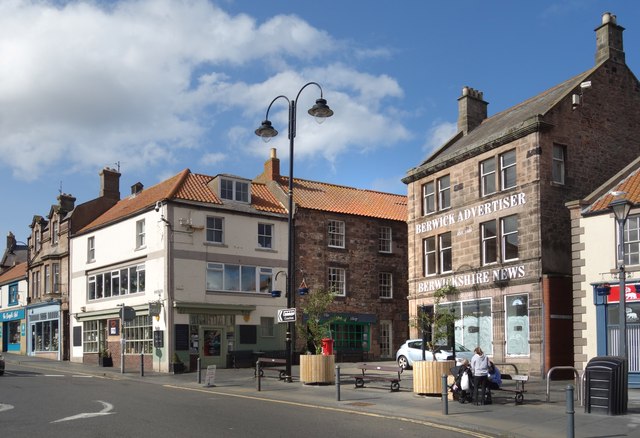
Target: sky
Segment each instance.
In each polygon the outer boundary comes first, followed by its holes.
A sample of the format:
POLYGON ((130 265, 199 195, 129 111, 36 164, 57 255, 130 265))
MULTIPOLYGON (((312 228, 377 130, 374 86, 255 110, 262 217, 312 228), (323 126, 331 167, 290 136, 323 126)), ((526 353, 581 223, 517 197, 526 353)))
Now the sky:
POLYGON ((0 221, 0 234, 14 233, 19 241, 26 242, 34 215, 47 216, 60 193, 71 194, 79 205, 100 195, 99 173, 105 166, 120 170, 120 196, 128 196, 131 186, 139 181, 147 188, 188 168, 193 172, 214 175, 222 173, 252 178, 260 174, 272 148, 276 148, 283 174, 289 174, 288 101, 297 101, 294 176, 299 178, 406 195, 406 187, 400 180, 455 133, 458 101, 463 85, 483 91, 490 117, 594 66, 595 32, 605 11, 613 13, 624 30, 624 46, 627 63, 635 74, 640 76, 640 8, 635 0, 480 1, 372 0, 83 0, 1 0, 0 5, 0 194, 3 206, 0 221), (335 114, 320 125, 306 113, 321 93, 335 114), (255 134, 270 104, 269 118, 280 134, 266 144, 255 134))

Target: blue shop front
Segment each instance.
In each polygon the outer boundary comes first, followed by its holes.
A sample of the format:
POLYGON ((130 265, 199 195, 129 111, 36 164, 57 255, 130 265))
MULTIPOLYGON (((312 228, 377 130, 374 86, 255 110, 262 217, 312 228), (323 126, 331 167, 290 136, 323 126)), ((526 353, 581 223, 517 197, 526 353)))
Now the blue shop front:
POLYGON ((61 318, 61 304, 59 300, 53 300, 49 302, 36 304, 27 307, 28 341, 27 351, 29 355, 34 356, 36 355, 55 360, 61 360, 60 344, 62 323, 61 318))
MULTIPOLYGON (((594 303, 596 307, 597 335, 597 356, 618 355, 618 342, 620 331, 620 319, 619 314, 620 292, 619 284, 615 283, 609 284, 605 283, 594 285, 594 303)), ((640 388, 640 282, 629 282, 625 287, 626 344, 629 375, 629 387, 640 388)))
POLYGON ((26 339, 25 335, 26 331, 25 308, 16 308, 14 309, 0 312, 0 339, 1 351, 21 354, 25 354, 26 350, 26 339))

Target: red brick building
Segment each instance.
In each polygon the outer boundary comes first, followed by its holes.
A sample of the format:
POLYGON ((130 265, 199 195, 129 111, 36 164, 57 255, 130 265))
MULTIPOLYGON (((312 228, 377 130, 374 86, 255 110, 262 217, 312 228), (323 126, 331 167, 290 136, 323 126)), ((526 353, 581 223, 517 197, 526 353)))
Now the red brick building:
POLYGON ((587 195, 640 153, 640 83, 626 65, 622 42, 623 28, 616 23, 616 17, 607 12, 597 28, 595 66, 542 93, 490 118, 482 92, 465 86, 459 99, 458 133, 423 162, 409 171, 403 181, 408 185, 409 263, 409 313, 412 318, 425 306, 433 305, 433 292, 445 284, 454 284, 458 293, 447 298, 444 306, 456 314, 455 338, 470 349, 478 345, 496 361, 514 363, 523 371, 537 376, 558 365, 573 365, 573 310, 570 215, 564 203, 587 195))
MULTIPOLYGON (((335 289, 337 296, 327 316, 341 316, 340 322, 332 325, 332 335, 338 361, 361 360, 365 358, 393 358, 398 348, 408 335, 407 310, 407 249, 406 196, 360 189, 295 178, 294 183, 294 247, 296 271, 294 285, 306 283, 312 294, 314 289, 335 289)), ((266 184, 283 205, 287 205, 289 177, 280 175, 280 163, 273 148, 271 158, 265 162, 265 171, 255 179, 266 184)), ((305 347, 302 337, 297 335, 296 350, 301 352, 305 347)), ((305 297, 299 295, 294 297, 298 310, 304 305, 305 297)), ((303 320, 303 315, 299 313, 298 320, 303 320)))

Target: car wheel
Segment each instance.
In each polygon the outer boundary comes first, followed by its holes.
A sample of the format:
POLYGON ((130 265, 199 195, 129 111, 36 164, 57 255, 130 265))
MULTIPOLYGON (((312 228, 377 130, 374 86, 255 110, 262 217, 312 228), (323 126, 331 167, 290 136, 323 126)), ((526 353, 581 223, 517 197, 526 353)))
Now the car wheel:
POLYGON ((404 356, 399 356, 397 360, 397 362, 398 366, 405 370, 408 368, 409 368, 408 359, 404 356))

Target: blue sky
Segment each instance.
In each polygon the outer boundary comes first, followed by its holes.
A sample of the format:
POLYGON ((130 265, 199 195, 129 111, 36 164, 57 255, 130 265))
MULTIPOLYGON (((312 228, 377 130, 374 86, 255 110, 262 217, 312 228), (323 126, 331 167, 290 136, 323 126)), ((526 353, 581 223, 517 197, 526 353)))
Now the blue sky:
POLYGON ((10 230, 25 242, 33 215, 47 215, 61 190, 76 197, 79 204, 99 196, 99 170, 120 165, 122 197, 129 194, 131 185, 141 181, 147 188, 186 168, 206 174, 228 173, 250 178, 260 173, 272 147, 277 148, 283 173, 288 170, 287 107, 284 99, 274 103, 269 116, 280 135, 266 145, 254 133, 273 98, 282 94, 294 100, 301 87, 309 81, 319 82, 335 115, 320 126, 305 113, 319 95, 316 87, 308 87, 300 94, 294 159, 296 177, 405 195, 406 188, 400 179, 454 133, 457 116, 457 100, 465 84, 483 92, 491 116, 594 66, 595 32, 603 12, 612 12, 623 27, 627 64, 640 76, 640 10, 636 0, 604 1, 589 0, 523 1, 325 0, 321 2, 293 0, 96 0, 90 1, 4 0, 0 2, 0 192, 3 204, 0 231, 5 237, 10 230))

